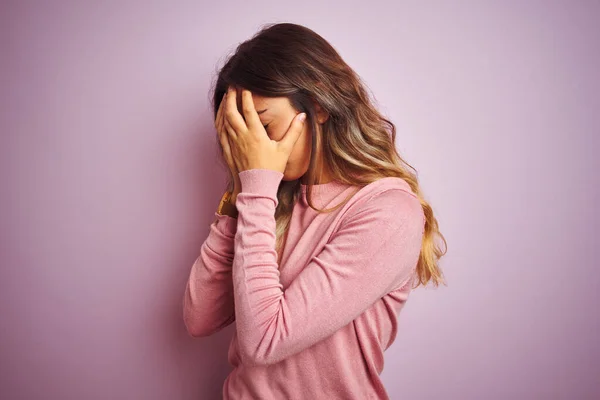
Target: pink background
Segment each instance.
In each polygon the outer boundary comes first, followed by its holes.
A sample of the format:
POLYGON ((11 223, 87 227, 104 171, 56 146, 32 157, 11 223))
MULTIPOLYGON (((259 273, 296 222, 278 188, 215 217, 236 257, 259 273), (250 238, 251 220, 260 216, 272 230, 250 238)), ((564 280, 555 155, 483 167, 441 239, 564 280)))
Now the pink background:
POLYGON ((0 23, 2 45, 0 171, 1 182, 0 389, 1 399, 218 399, 229 368, 225 357, 234 324, 210 338, 193 339, 186 334, 180 312, 185 280, 203 242, 224 187, 225 171, 216 161, 217 145, 208 101, 211 82, 225 55, 257 30, 262 23, 290 21, 306 25, 324 36, 365 80, 379 101, 380 109, 398 125, 397 146, 408 162, 415 166, 450 246, 443 263, 450 286, 416 290, 401 315, 401 332, 387 353, 383 379, 392 399, 588 399, 600 397, 600 278, 598 257, 599 183, 600 3, 592 1, 350 2, 326 5, 319 1, 249 2, 3 1, 0 23))

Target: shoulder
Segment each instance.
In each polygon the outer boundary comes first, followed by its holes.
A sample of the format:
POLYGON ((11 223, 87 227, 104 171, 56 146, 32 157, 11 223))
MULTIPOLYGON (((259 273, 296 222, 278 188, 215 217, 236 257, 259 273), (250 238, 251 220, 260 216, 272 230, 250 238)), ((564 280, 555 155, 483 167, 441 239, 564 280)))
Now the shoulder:
POLYGON ((424 223, 424 213, 419 199, 405 180, 398 177, 384 177, 365 186, 361 187, 356 187, 356 192, 349 202, 342 219, 348 221, 353 221, 359 219, 363 221, 372 220, 384 220, 391 225, 396 222, 404 224, 408 220, 424 223))
POLYGON ((394 191, 401 191, 418 200, 417 196, 412 190, 410 186, 404 179, 397 177, 385 177, 377 180, 361 188, 357 193, 358 197, 368 198, 372 198, 373 196, 377 196, 383 193, 391 190, 394 191))
POLYGON ((357 208, 362 204, 372 204, 376 203, 382 206, 390 202, 420 204, 420 201, 409 185, 404 179, 397 177, 383 177, 363 187, 357 187, 357 190, 353 197, 353 202, 357 208))

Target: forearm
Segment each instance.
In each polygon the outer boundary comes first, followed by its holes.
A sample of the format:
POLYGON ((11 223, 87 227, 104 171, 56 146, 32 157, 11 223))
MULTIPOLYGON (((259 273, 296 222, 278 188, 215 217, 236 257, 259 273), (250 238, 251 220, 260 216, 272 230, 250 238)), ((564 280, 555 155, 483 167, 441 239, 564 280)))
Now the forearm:
POLYGON ((192 266, 186 286, 183 301, 183 317, 188 332, 193 336, 207 336, 221 329, 233 321, 234 315, 232 276, 232 266, 234 254, 234 240, 237 221, 233 218, 215 213, 215 221, 211 224, 209 236, 202 245, 200 254, 192 266))
POLYGON ((424 213, 418 198, 398 182, 395 186, 377 192, 344 217, 324 247, 304 266, 295 266, 301 271, 284 291, 277 264, 275 211, 278 204, 277 188, 283 174, 259 169, 241 172, 243 190, 238 199, 239 218, 235 240, 235 256, 232 272, 239 351, 244 365, 267 365, 276 363, 319 342, 351 322, 393 289, 401 287, 412 280, 420 254, 424 225, 424 213))

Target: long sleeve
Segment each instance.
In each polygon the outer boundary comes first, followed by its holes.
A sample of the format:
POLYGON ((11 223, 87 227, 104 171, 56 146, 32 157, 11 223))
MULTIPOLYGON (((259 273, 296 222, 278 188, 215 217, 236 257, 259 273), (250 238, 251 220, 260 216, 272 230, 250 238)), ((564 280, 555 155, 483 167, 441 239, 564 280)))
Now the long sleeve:
POLYGON ((185 325, 189 334, 196 337, 208 336, 220 330, 235 320, 232 278, 232 264, 234 256, 234 239, 237 227, 237 219, 225 215, 221 215, 215 212, 215 220, 210 226, 209 235, 201 247, 200 254, 192 266, 186 286, 183 301, 183 317, 185 325))
POLYGON ((277 171, 265 169, 251 169, 239 173, 242 189, 237 198, 238 220, 232 276, 234 289, 236 322, 241 360, 247 365, 266 365, 276 363, 317 343, 351 322, 387 293, 409 282, 413 276, 420 252, 423 231, 424 215, 419 201, 413 194, 399 188, 388 188, 372 196, 344 218, 326 245, 302 270, 285 291, 280 281, 275 248, 275 209, 278 203, 276 193, 283 174, 277 171))

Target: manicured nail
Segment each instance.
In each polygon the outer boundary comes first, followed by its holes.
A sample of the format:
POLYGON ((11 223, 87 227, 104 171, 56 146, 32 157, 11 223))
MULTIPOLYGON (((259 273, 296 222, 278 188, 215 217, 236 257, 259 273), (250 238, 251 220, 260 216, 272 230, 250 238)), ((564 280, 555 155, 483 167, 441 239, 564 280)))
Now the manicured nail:
POLYGON ((306 119, 306 113, 301 113, 298 118, 299 121, 302 122, 306 119))

